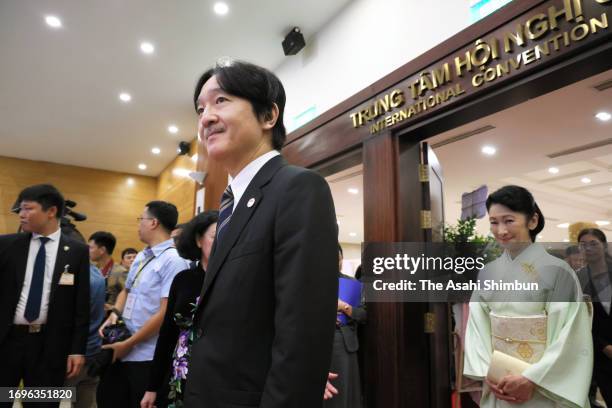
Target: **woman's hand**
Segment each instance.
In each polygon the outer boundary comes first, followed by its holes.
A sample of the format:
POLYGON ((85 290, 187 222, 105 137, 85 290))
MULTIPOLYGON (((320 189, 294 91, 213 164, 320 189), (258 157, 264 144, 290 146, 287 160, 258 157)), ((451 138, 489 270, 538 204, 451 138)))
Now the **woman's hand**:
POLYGON ((155 408, 156 394, 156 392, 148 391, 146 391, 140 403, 140 407, 143 408, 155 408))
POLYGON ((498 384, 495 384, 491 382, 487 379, 485 379, 486 384, 490 387, 489 388, 495 397, 500 400, 517 403, 517 401, 515 397, 508 395, 506 395, 502 389, 498 387, 498 384))
POLYGON ((604 347, 603 352, 608 358, 612 360, 612 345, 606 345, 608 346, 604 347))
POLYGON ((345 314, 346 315, 350 317, 352 316, 352 306, 347 303, 339 299, 338 300, 338 304, 337 311, 345 314))
POLYGON ((497 388, 502 390, 504 394, 514 397, 517 403, 523 403, 532 399, 536 387, 535 384, 528 379, 520 375, 510 375, 503 377, 497 385, 497 388))
POLYGON ((338 376, 338 374, 330 372, 328 374, 328 379, 325 387, 323 399, 326 400, 333 398, 333 396, 338 394, 338 390, 332 385, 330 381, 336 379, 338 376))

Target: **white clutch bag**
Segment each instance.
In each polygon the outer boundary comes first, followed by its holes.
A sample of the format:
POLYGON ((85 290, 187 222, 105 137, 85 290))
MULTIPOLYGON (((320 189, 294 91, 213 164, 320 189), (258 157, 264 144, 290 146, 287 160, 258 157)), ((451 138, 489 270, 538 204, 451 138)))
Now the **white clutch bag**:
POLYGON ((496 385, 504 377, 508 375, 519 375, 528 368, 530 364, 501 352, 496 350, 492 354, 490 365, 487 374, 487 379, 496 385))
POLYGON ((493 352, 487 376, 490 381, 497 383, 504 375, 519 375, 532 364, 540 360, 546 349, 547 331, 547 318, 546 314, 530 316, 503 316, 490 313, 493 352))

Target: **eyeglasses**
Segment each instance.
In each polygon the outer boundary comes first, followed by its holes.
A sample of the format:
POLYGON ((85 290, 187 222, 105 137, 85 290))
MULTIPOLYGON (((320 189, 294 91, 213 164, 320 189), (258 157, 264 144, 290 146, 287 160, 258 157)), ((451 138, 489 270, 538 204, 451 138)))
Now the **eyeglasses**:
POLYGON ((143 220, 152 220, 156 218, 150 217, 139 217, 135 219, 138 220, 136 221, 140 223, 143 220))
POLYGON ((587 242, 581 242, 579 243, 579 247, 583 249, 590 248, 594 248, 598 246, 599 242, 597 241, 591 241, 587 242))

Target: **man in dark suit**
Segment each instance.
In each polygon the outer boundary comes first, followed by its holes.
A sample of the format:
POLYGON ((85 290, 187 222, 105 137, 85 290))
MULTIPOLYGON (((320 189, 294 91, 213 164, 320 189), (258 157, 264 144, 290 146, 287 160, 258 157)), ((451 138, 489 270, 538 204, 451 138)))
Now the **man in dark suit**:
POLYGON ((206 407, 321 408, 329 365, 336 318, 338 247, 335 211, 329 187, 321 176, 309 170, 288 165, 279 153, 286 136, 282 120, 285 98, 283 86, 275 75, 265 69, 243 62, 231 62, 211 68, 199 79, 193 100, 199 117, 200 136, 205 141, 209 156, 224 166, 233 178, 222 198, 216 240, 206 274, 194 325, 196 336, 193 344, 185 397, 185 407, 206 407))
MULTIPOLYGON (((54 186, 43 184, 26 188, 19 194, 19 216, 22 233, 0 236, 0 359, 0 386, 15 387, 23 380, 25 387, 61 387, 65 379, 77 376, 84 364, 89 320, 89 269, 88 246, 68 238, 60 230, 60 219, 64 206, 64 198, 54 186)), ((0 403, 4 406, 11 406, 11 403, 0 403)), ((48 406, 58 406, 56 402, 48 406)))

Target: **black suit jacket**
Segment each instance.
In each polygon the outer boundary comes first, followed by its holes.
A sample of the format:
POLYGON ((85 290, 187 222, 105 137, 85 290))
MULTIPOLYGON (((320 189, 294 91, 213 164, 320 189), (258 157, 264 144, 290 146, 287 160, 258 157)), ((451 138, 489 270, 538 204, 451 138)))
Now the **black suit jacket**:
MULTIPOLYGON (((89 260, 88 249, 85 244, 66 238, 62 232, 60 239, 52 280, 47 319, 43 334, 44 338, 44 363, 49 370, 66 370, 66 361, 69 354, 85 354, 89 326, 89 260), (73 286, 58 284, 65 265, 69 265, 68 271, 75 274, 73 286)), ((28 232, 0 236, 0 345, 4 341, 13 323, 16 309, 23 285, 31 236, 28 232)))
POLYGON ((280 155, 267 162, 252 180, 237 206, 221 240, 215 243, 205 279, 195 323, 196 337, 193 344, 185 395, 185 407, 229 408, 234 407, 291 408, 321 408, 324 387, 329 367, 336 316, 338 288, 338 243, 335 211, 329 187, 323 178, 312 171, 288 165, 280 155))

